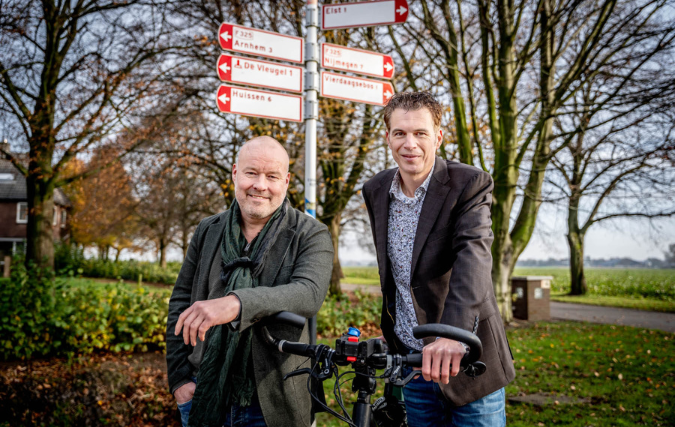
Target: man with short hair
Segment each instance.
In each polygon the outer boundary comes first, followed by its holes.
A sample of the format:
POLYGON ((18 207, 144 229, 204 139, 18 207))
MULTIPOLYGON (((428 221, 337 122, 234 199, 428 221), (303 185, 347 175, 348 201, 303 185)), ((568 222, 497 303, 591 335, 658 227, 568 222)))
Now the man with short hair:
POLYGON ((403 390, 409 426, 505 426, 505 405, 504 388, 515 376, 512 358, 494 294, 491 278, 491 246, 493 238, 490 215, 492 180, 489 174, 477 168, 437 157, 436 152, 443 140, 443 132, 440 128, 442 108, 429 92, 407 92, 394 95, 384 109, 387 142, 398 168, 382 171, 366 183, 363 190, 376 248, 383 295, 381 327, 389 348, 400 353, 423 351, 422 377, 411 381, 403 390), (467 349, 462 343, 443 338, 419 340, 412 335, 413 327, 429 323, 442 323, 475 332, 484 345, 481 359, 487 366, 487 372, 476 378, 458 374, 460 362, 467 349))
MULTIPOLYGON (((306 358, 282 353, 265 342, 256 323, 267 316, 283 311, 290 311, 308 318, 317 314, 328 290, 333 258, 331 238, 325 225, 291 207, 286 197, 290 177, 288 156, 282 145, 271 137, 258 137, 243 144, 233 168, 235 200, 229 210, 201 221, 194 234, 170 299, 167 329, 167 361, 170 390, 176 398, 184 426, 310 426, 311 398, 307 390, 305 377, 298 376, 283 380, 284 375, 301 367, 309 367, 306 358)), ((281 339, 308 342, 308 331, 282 325, 268 325, 270 332, 281 339)))

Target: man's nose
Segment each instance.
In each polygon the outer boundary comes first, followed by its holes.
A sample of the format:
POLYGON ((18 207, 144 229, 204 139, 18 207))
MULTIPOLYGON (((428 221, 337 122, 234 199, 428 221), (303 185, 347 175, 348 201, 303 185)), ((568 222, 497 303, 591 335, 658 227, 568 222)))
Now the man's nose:
POLYGON ((413 150, 417 147, 417 143, 414 134, 410 133, 406 135, 405 141, 403 147, 408 150, 413 150))
POLYGON ((267 189, 267 181, 266 177, 261 174, 254 180, 253 185, 254 189, 258 191, 263 191, 267 189))

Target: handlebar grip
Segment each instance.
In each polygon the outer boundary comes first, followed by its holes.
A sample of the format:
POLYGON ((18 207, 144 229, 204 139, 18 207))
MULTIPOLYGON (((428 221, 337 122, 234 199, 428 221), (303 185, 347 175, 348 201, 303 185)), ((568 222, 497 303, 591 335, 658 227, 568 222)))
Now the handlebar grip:
POLYGON ((469 364, 479 360, 482 355, 482 344, 480 340, 475 334, 459 328, 448 325, 438 324, 428 324, 419 326, 413 328, 413 334, 415 338, 420 339, 428 337, 440 337, 462 342, 469 346, 469 354, 462 359, 463 364, 469 364))
POLYGON ((282 311, 270 316, 269 316, 264 319, 264 324, 267 325, 275 323, 281 323, 293 326, 302 329, 306 322, 306 318, 294 313, 286 311, 282 311))
POLYGON ((278 348, 281 352, 291 354, 310 357, 313 356, 313 345, 296 342, 291 342, 283 340, 279 342, 278 348))
POLYGON ((422 367, 423 355, 422 353, 410 353, 412 354, 404 355, 403 357, 404 361, 408 366, 413 367, 422 367))

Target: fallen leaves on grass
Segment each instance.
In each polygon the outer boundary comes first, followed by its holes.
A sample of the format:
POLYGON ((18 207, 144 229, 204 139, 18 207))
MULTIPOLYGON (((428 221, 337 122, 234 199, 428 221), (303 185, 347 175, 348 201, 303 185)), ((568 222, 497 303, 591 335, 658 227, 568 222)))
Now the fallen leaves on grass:
POLYGON ((57 358, 27 362, 7 362, 0 365, 0 423, 6 422, 10 425, 26 425, 37 419, 46 425, 65 426, 71 425, 86 426, 179 426, 174 400, 167 390, 167 379, 165 369, 165 357, 163 353, 144 353, 140 354, 99 354, 83 357, 71 363, 57 358))

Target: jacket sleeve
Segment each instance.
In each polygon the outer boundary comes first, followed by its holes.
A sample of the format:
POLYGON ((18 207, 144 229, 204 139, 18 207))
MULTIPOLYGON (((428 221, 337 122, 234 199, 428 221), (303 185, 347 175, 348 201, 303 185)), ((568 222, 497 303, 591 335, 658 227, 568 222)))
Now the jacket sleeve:
POLYGON ((169 303, 166 337, 166 353, 168 380, 171 393, 184 384, 191 381, 192 367, 187 359, 194 347, 184 344, 182 335, 175 336, 175 328, 179 315, 190 306, 193 283, 199 261, 200 249, 199 243, 204 223, 202 220, 193 235, 184 261, 175 284, 169 303))
POLYGON ((272 287, 260 287, 236 290, 230 293, 237 295, 241 303, 240 322, 239 329, 244 330, 263 318, 281 311, 290 311, 307 318, 314 316, 319 310, 326 296, 330 281, 334 253, 330 234, 325 226, 317 224, 306 233, 298 237, 298 251, 289 283, 272 287))
POLYGON ((448 294, 445 302, 441 319, 442 323, 452 325, 472 332, 476 318, 480 313, 481 306, 492 291, 492 280, 491 275, 492 263, 491 248, 493 237, 491 226, 491 212, 493 181, 489 174, 481 171, 468 182, 458 200, 454 217, 455 226, 451 242, 451 251, 454 259, 448 294))

